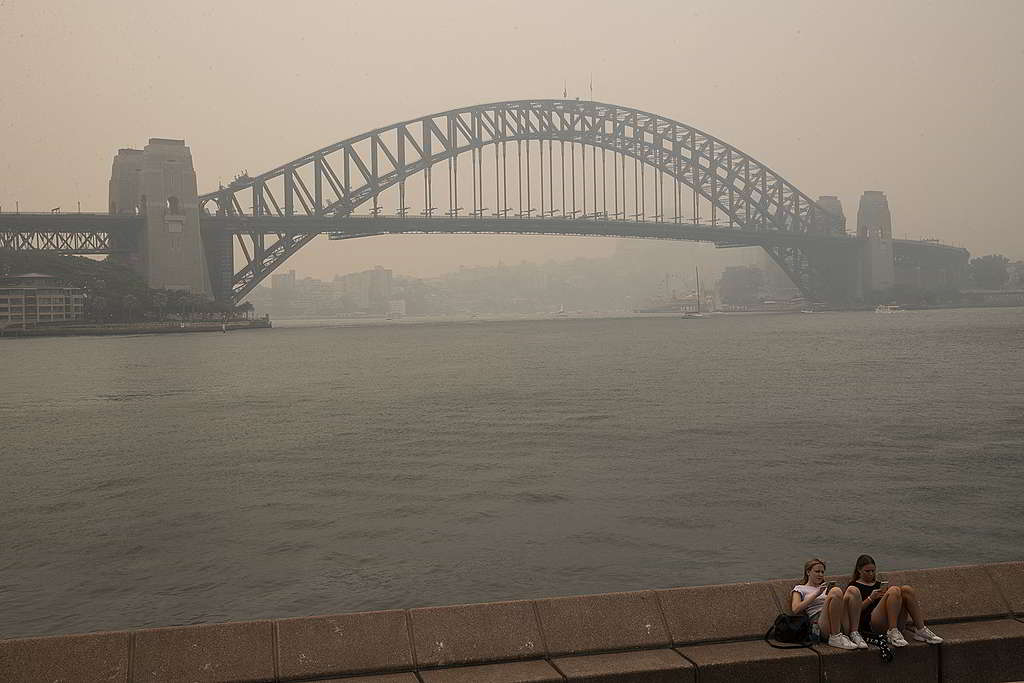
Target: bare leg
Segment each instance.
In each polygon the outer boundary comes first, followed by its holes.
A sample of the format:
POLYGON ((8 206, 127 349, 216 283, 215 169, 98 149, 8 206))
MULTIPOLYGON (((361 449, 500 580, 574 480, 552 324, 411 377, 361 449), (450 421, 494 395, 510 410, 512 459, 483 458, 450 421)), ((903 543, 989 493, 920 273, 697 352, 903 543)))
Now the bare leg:
POLYGON ((871 614, 871 625, 873 631, 880 633, 899 626, 898 620, 903 604, 902 596, 900 588, 895 586, 888 589, 871 614))
POLYGON ((833 634, 829 611, 831 598, 827 596, 818 620, 820 631, 825 638, 829 637, 833 634))
POLYGON ((851 634, 859 629, 862 601, 860 591, 853 587, 849 587, 844 594, 843 599, 844 603, 845 625, 848 626, 846 632, 851 634))
POLYGON ((908 585, 904 585, 900 587, 903 598, 903 606, 900 617, 900 623, 912 621, 916 629, 920 629, 924 627, 924 620, 922 611, 914 589, 908 585))
POLYGON ((844 621, 842 591, 837 588, 833 588, 827 595, 826 599, 820 619, 822 632, 829 637, 841 632, 844 625, 844 621))

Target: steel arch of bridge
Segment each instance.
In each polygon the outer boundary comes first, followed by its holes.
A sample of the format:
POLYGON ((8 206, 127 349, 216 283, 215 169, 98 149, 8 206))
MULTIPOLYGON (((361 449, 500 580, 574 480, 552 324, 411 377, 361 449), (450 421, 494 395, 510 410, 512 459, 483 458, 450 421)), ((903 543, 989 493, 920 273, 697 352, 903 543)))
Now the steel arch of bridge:
MULTIPOLYGON (((222 216, 251 217, 347 217, 363 204, 372 203, 374 216, 380 211, 376 201, 383 191, 399 186, 399 215, 406 215, 405 181, 418 174, 425 174, 426 217, 433 215, 429 194, 433 166, 448 161, 449 179, 454 159, 456 191, 458 195, 458 156, 468 153, 478 157, 486 146, 510 142, 543 141, 577 143, 619 153, 678 181, 711 205, 711 225, 729 231, 812 236, 845 235, 843 220, 827 211, 769 167, 723 141, 689 125, 658 115, 618 105, 574 100, 518 100, 460 108, 386 126, 335 143, 254 177, 238 178, 227 187, 201 196, 201 206, 222 216)), ((251 250, 235 232, 248 263, 232 277, 233 297, 239 299, 321 231, 290 230, 276 233, 276 241, 266 243, 267 232, 249 232, 251 250)), ((808 290, 811 274, 806 255, 796 248, 768 250, 802 287, 808 290)), ((449 216, 458 217, 458 198, 449 196, 449 216)), ((478 179, 473 175, 474 217, 482 217, 475 202, 478 179)), ((623 194, 623 213, 616 212, 613 220, 627 221, 623 194)), ((513 222, 507 206, 500 210, 500 217, 513 222)), ((589 219, 610 220, 597 212, 595 196, 595 213, 589 219)))

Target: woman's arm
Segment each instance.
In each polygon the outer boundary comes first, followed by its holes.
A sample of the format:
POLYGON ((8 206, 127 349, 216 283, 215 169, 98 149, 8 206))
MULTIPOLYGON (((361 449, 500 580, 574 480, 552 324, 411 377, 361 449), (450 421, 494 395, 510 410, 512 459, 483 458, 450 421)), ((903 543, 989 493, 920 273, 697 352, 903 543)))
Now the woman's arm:
POLYGON ((877 583, 875 588, 863 599, 863 605, 870 609, 872 608, 874 604, 878 602, 884 594, 877 583))
POLYGON ((824 583, 818 590, 817 592, 811 594, 808 598, 801 600, 800 593, 794 590, 791 594, 791 610, 793 614, 799 614, 805 611, 810 605, 824 590, 824 583))

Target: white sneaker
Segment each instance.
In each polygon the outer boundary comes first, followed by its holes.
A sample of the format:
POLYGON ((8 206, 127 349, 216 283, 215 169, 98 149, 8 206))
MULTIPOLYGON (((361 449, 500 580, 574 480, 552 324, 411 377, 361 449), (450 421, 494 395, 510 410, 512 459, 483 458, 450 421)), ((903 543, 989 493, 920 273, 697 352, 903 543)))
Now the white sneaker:
POLYGON ((908 643, 903 637, 898 628, 891 628, 886 633, 886 635, 890 644, 895 647, 903 647, 908 645, 908 643))
POLYGON ((938 644, 943 642, 943 639, 930 630, 927 626, 925 626, 919 630, 911 626, 909 629, 913 639, 931 644, 938 644))
POLYGON ((846 634, 838 633, 829 637, 828 643, 829 645, 837 648, 850 650, 855 649, 859 649, 857 645, 850 641, 846 634))
POLYGON ((867 649, 868 645, 858 631, 854 631, 849 635, 849 640, 855 644, 859 649, 867 649))

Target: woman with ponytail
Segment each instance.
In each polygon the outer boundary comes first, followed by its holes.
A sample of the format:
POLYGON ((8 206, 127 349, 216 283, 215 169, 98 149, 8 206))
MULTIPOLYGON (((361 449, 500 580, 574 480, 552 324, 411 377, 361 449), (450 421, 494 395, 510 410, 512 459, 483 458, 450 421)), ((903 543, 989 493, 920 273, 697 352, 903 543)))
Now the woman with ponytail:
POLYGON ((908 585, 892 586, 878 580, 876 562, 871 556, 864 554, 858 557, 847 591, 856 588, 862 601, 860 624, 861 629, 880 634, 884 633, 890 644, 898 648, 908 644, 900 631, 901 626, 905 626, 915 640, 932 644, 938 644, 944 641, 925 625, 922 609, 913 586, 908 585))

